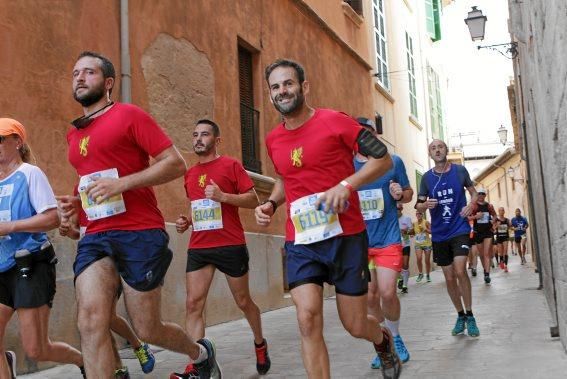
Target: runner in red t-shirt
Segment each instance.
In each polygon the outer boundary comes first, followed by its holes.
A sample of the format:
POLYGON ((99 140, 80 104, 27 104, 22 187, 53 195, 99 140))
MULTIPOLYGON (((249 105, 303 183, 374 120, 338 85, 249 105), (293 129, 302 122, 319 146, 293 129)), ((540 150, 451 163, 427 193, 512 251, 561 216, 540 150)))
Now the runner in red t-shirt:
MULTIPOLYGON (((182 328, 175 324, 162 321, 160 313, 161 285, 172 258, 168 245, 169 238, 165 231, 163 218, 158 208, 152 186, 168 182, 182 175, 186 170, 185 162, 168 137, 148 114, 136 106, 125 104, 115 104, 109 99, 116 79, 113 63, 99 53, 85 52, 80 55, 73 69, 73 91, 75 100, 82 105, 84 116, 72 122, 75 127, 68 132, 69 160, 80 176, 79 189, 82 205, 88 218, 86 234, 80 241, 74 266, 79 328, 87 375, 93 378, 108 378, 114 375, 114 359, 112 352, 110 334, 110 317, 115 297, 122 277, 126 307, 136 333, 147 342, 188 355, 203 376, 220 377, 220 369, 216 363, 214 345, 205 338, 195 343, 182 328), (150 165, 150 156, 156 160, 150 165)), ((60 201, 61 209, 70 208, 70 204, 60 201)))
MULTIPOLYGON (((185 175, 185 189, 190 202, 191 219, 181 214, 176 223, 177 231, 182 234, 192 225, 187 258, 186 275, 187 292, 186 329, 192 338, 197 339, 203 338, 205 334, 205 325, 203 313, 209 289, 216 269, 224 273, 235 302, 243 312, 253 332, 257 362, 257 370, 260 375, 267 374, 271 364, 267 349, 267 343, 263 336, 259 309, 250 296, 249 285, 249 257, 243 229, 238 212, 238 207, 254 209, 259 203, 252 182, 241 163, 232 158, 218 155, 217 147, 221 141, 219 126, 211 120, 203 119, 197 122, 193 135, 193 148, 199 159, 198 163, 190 168, 185 175)), ((172 374, 170 378, 183 378, 194 369, 190 363, 183 374, 172 374)))
POLYGON ((267 136, 266 145, 278 177, 268 201, 257 207, 255 212, 258 225, 268 225, 277 206, 286 201, 288 216, 285 247, 288 282, 296 309, 301 332, 303 360, 309 377, 330 378, 329 358, 323 336, 323 323, 322 308, 323 282, 334 284, 337 295, 337 307, 345 329, 353 335, 371 341, 382 361, 382 371, 385 378, 398 378, 401 370, 400 362, 395 352, 392 337, 387 329, 377 327, 379 323, 375 317, 367 316, 368 266, 368 242, 356 189, 378 178, 392 168, 392 162, 385 146, 349 116, 332 110, 311 108, 304 100, 310 89, 303 68, 298 63, 288 60, 277 60, 265 69, 272 103, 285 120, 267 136), (355 173, 352 158, 357 151, 370 158, 362 169, 355 173))
MULTIPOLYGON (((138 359, 144 373, 148 373, 152 372, 155 364, 155 358, 148 344, 140 340, 127 320, 116 312, 116 305, 122 293, 122 286, 120 286, 115 298, 110 325, 111 330, 126 340, 132 348, 135 355, 138 359)), ((78 195, 78 187, 75 186, 72 196, 67 195, 55 197, 61 202, 72 204, 73 208, 64 210, 60 209, 60 214, 61 222, 59 226, 59 235, 75 240, 79 240, 84 235, 88 221, 87 217, 84 211, 81 207, 81 201, 78 195)), ((125 378, 129 377, 128 367, 123 365, 122 361, 117 349, 116 340, 112 337, 112 347, 116 365, 114 374, 115 378, 125 378)))

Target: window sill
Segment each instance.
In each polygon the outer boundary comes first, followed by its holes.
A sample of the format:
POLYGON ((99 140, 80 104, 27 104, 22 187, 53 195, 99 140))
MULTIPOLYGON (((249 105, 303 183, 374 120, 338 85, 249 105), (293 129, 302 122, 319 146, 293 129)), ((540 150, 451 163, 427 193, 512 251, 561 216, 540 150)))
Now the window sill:
POLYGON ((387 99, 390 103, 394 104, 395 102, 395 100, 389 91, 386 89, 379 83, 375 81, 374 85, 375 89, 387 99))
POLYGON ((409 121, 417 128, 421 131, 422 129, 423 131, 423 127, 416 118, 412 115, 409 116, 409 121))
POLYGON ((270 194, 273 188, 275 183, 275 179, 271 177, 263 175, 253 172, 246 170, 247 173, 252 180, 254 184, 256 191, 264 193, 270 194))
POLYGON ((360 28, 360 27, 364 21, 363 17, 358 14, 349 4, 343 1, 342 4, 343 13, 356 25, 356 27, 360 28))

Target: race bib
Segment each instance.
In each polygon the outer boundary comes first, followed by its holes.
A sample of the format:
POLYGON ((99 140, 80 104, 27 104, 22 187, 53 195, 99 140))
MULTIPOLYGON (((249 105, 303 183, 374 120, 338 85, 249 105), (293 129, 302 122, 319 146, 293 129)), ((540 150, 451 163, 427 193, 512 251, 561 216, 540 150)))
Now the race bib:
POLYGON ((333 237, 342 233, 343 231, 336 213, 327 213, 316 210, 314 205, 316 201, 323 193, 311 195, 303 197, 291 203, 290 210, 290 217, 295 229, 295 244, 308 244, 328 239, 333 237))
POLYGON ((501 234, 506 234, 508 231, 508 225, 502 224, 498 226, 498 233, 501 234))
POLYGON ((378 219, 383 216, 384 208, 384 202, 383 193, 382 189, 372 189, 368 190, 358 191, 358 194, 362 213, 364 221, 378 219))
POLYGON ((489 223, 489 220, 490 216, 489 212, 482 212, 482 217, 476 222, 481 224, 485 224, 489 223))
POLYGON ((223 227, 221 203, 208 199, 200 199, 198 200, 191 201, 191 210, 193 226, 194 231, 222 229, 223 227))
POLYGON ((426 235, 425 233, 415 234, 415 239, 416 243, 422 243, 426 242, 426 235))
POLYGON ((99 204, 96 203, 95 199, 92 199, 87 196, 86 191, 87 187, 97 178, 111 178, 118 179, 118 172, 116 168, 106 170, 97 172, 87 175, 81 177, 79 183, 78 189, 82 205, 83 208, 89 221, 92 221, 113 216, 122 213, 126 211, 125 205, 122 194, 116 195, 106 200, 99 204))

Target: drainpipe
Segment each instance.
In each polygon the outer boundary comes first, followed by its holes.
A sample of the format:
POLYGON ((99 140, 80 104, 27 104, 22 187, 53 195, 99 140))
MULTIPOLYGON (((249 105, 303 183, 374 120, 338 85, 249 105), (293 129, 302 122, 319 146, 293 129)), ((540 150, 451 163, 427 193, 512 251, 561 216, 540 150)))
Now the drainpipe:
POLYGON ((129 47, 129 29, 128 0, 120 0, 120 43, 121 65, 121 101, 125 103, 131 103, 131 67, 129 47))

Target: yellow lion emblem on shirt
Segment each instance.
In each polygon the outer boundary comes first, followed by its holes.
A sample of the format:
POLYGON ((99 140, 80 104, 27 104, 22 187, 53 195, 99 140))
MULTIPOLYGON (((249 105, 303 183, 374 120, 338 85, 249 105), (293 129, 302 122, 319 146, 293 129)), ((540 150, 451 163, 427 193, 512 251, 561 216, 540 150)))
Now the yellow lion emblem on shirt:
POLYGON ((90 136, 86 136, 82 138, 81 138, 79 142, 79 153, 84 157, 86 157, 88 153, 88 146, 90 138, 90 136))
POLYGON ((300 148, 296 148, 291 151, 291 162, 294 167, 302 167, 303 149, 302 147, 298 147, 300 148))
POLYGON ((206 180, 207 176, 207 174, 203 174, 199 176, 198 181, 198 185, 201 187, 205 187, 206 180))

